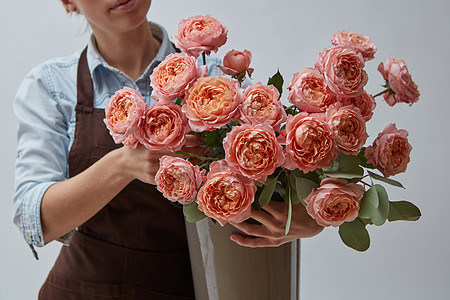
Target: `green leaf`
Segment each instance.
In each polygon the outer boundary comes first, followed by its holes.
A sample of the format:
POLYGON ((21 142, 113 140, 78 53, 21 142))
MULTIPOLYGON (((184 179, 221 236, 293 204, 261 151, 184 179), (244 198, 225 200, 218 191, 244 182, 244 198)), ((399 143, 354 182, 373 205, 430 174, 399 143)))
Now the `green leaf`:
MULTIPOLYGON (((370 202, 374 208, 378 208, 379 206, 379 200, 377 191, 375 187, 374 186, 372 187, 366 191, 361 200, 361 202, 371 201, 370 202)), ((370 215, 365 215, 368 216, 370 215)))
POLYGON ((349 247, 361 252, 365 251, 369 248, 370 244, 370 237, 366 229, 364 224, 357 218, 351 222, 345 222, 339 226, 339 234, 343 242, 349 247))
POLYGON ((261 193, 261 194, 258 199, 258 202, 262 205, 266 205, 270 202, 271 198, 276 186, 279 174, 276 177, 272 179, 268 178, 264 184, 265 186, 261 193))
POLYGON ((291 199, 293 204, 297 204, 302 203, 306 207, 306 203, 302 200, 310 194, 313 188, 318 188, 319 184, 302 176, 306 175, 297 169, 289 174, 289 181, 292 192, 291 199))
POLYGON ((276 87, 280 94, 280 98, 281 97, 284 80, 278 69, 278 71, 268 80, 268 85, 272 85, 276 87))
POLYGON ((369 219, 365 219, 360 216, 358 217, 360 221, 365 225, 363 226, 369 225, 373 225, 372 221, 369 219))
POLYGON ((288 204, 288 214, 286 224, 285 230, 285 234, 286 236, 289 232, 292 218, 292 200, 290 196, 291 196, 291 189, 289 193, 288 204))
POLYGON ((201 220, 207 216, 204 213, 198 209, 198 205, 195 201, 191 202, 191 203, 183 205, 183 212, 185 216, 187 221, 193 223, 201 220))
POLYGON ((367 159, 364 154, 366 149, 367 148, 363 147, 360 152, 359 152, 357 156, 360 161, 360 165, 366 168, 372 169, 376 169, 375 168, 372 164, 367 163, 367 159))
POLYGON ((354 178, 362 178, 364 174, 364 169, 359 166, 360 162, 356 156, 346 155, 341 153, 336 160, 339 167, 337 171, 332 170, 336 167, 328 168, 323 168, 323 173, 330 177, 351 179, 354 178))
POLYGON ((384 224, 388 216, 389 212, 389 200, 388 195, 386 191, 382 185, 375 184, 365 193, 360 202, 360 207, 359 214, 362 218, 366 219, 370 219, 374 225, 380 226, 384 224))
POLYGON ((381 181, 387 183, 391 185, 405 189, 403 185, 399 182, 395 180, 381 176, 377 174, 370 171, 367 171, 368 173, 373 179, 381 181))
POLYGON ((327 167, 322 168, 323 171, 330 172, 334 172, 339 170, 340 165, 338 161, 336 160, 335 159, 333 166, 327 167))
POLYGON ((284 197, 286 194, 286 190, 285 188, 280 181, 277 181, 276 187, 275 188, 275 192, 276 192, 282 197, 284 197))
POLYGON ((418 220, 421 216, 421 213, 418 207, 417 207, 413 204, 407 201, 391 201, 389 204, 389 211, 388 220, 391 221, 403 220, 404 221, 414 221, 418 220))
POLYGON ((294 173, 292 172, 288 174, 289 185, 289 197, 293 204, 298 204, 300 203, 302 199, 299 196, 296 185, 296 177, 294 173))
POLYGON ((181 106, 181 99, 182 98, 178 97, 175 102, 175 104, 181 106))

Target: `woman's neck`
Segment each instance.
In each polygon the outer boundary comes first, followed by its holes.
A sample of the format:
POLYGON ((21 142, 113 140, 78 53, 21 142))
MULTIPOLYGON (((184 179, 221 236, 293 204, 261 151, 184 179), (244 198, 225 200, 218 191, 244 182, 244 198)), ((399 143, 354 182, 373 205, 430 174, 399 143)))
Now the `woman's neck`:
POLYGON ((121 33, 109 33, 99 30, 93 29, 98 51, 109 64, 126 74, 135 81, 141 76, 155 56, 160 46, 160 42, 153 36, 148 22, 144 22, 131 32, 121 33))

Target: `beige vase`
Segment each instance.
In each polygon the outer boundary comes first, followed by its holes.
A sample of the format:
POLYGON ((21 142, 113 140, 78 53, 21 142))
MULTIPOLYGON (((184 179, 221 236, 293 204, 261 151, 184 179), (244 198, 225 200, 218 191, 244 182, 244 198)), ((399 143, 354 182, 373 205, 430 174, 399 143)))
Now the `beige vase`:
POLYGON ((196 223, 186 223, 196 297, 197 300, 299 300, 299 258, 300 244, 299 240, 273 248, 252 248, 242 247, 231 241, 228 237, 239 230, 228 224, 223 227, 214 223, 209 219, 204 219, 196 223))

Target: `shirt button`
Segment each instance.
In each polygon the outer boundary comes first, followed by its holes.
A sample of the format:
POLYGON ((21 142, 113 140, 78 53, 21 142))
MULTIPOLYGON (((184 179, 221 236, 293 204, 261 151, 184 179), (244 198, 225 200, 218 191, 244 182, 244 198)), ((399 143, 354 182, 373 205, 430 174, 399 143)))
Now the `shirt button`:
POLYGON ((39 237, 38 235, 33 238, 35 238, 35 242, 36 240, 39 244, 41 241, 40 235, 39 237))

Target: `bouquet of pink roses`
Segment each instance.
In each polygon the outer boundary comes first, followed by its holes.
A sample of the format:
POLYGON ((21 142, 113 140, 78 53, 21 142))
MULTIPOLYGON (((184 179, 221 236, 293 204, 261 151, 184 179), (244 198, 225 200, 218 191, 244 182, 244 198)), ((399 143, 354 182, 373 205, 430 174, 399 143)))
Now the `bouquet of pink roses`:
POLYGON ((192 223, 208 216, 223 225, 229 221, 240 223, 251 217, 251 208, 258 210, 271 201, 273 194, 278 193, 289 206, 285 232, 289 232, 293 205, 303 205, 319 225, 339 227, 339 235, 346 245, 359 251, 368 250, 370 241, 366 226, 370 224, 380 226, 386 221, 405 220, 412 221, 420 218, 420 210, 408 201, 390 201, 383 185, 375 181, 403 188, 399 182, 387 177, 406 171, 411 148, 407 138, 408 132, 389 123, 369 147, 365 147, 367 139, 366 124, 372 117, 375 106, 375 97, 381 94, 390 106, 399 102, 414 103, 420 98, 417 86, 412 80, 405 63, 392 57, 379 65, 378 69, 385 80, 384 90, 374 97, 364 90, 368 77, 364 69, 366 61, 374 58, 376 47, 368 37, 343 31, 334 33, 331 46, 320 53, 314 67, 307 67, 294 75, 288 87, 289 108, 281 103, 283 78, 278 71, 266 84, 256 83, 243 88, 242 83, 246 76, 250 77, 254 69, 249 68, 252 57, 251 52, 232 50, 225 55, 222 66, 218 66, 226 75, 208 76, 204 58, 227 42, 227 28, 218 20, 210 16, 196 16, 181 21, 174 42, 183 52, 169 55, 151 74, 152 97, 158 102, 149 109, 140 94, 127 86, 115 94, 107 104, 105 123, 116 142, 134 148, 139 142, 151 150, 166 148, 174 152, 174 156, 162 156, 155 180, 158 188, 168 200, 181 202, 186 219, 192 223), (207 157, 180 151, 185 142, 187 133, 201 136, 209 150, 207 157), (204 64, 198 67, 198 58, 202 54, 204 64), (198 164, 192 164, 189 158, 195 158, 198 164))

